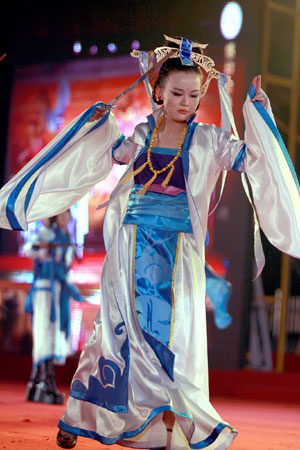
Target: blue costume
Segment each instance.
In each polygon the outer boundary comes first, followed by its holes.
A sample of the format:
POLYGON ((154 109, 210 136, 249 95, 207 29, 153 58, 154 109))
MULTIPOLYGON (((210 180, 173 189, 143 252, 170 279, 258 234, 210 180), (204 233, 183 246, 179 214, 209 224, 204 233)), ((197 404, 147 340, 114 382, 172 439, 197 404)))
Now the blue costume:
MULTIPOLYGON (((54 364, 64 364, 66 358, 71 352, 70 334, 71 328, 71 320, 70 305, 71 297, 78 301, 83 301, 78 289, 69 281, 69 271, 74 255, 74 249, 69 234, 63 231, 54 223, 51 227, 42 227, 37 234, 32 242, 28 242, 24 248, 26 254, 34 260, 34 280, 26 301, 25 312, 32 314, 33 344, 33 374, 31 378, 35 378, 31 391, 27 394, 28 400, 38 400, 36 385, 40 384, 41 373, 54 364), (47 249, 39 247, 39 242, 47 242, 51 246, 47 249)), ((54 373, 53 366, 50 370, 54 373)))

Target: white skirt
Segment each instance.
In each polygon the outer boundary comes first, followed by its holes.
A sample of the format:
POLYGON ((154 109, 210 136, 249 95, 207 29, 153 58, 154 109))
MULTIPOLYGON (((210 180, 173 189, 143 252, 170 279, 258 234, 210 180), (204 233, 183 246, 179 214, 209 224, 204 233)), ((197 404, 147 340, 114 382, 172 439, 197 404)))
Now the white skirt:
POLYGON ((118 444, 134 448, 153 448, 165 446, 167 442, 167 430, 162 418, 164 411, 172 411, 176 419, 172 434, 171 450, 190 448, 227 449, 237 432, 222 420, 209 402, 207 354, 204 263, 198 255, 193 235, 181 233, 173 288, 174 302, 173 332, 171 350, 175 356, 174 365, 174 382, 167 374, 149 344, 145 341, 138 321, 133 298, 133 261, 135 250, 135 226, 125 224, 120 228, 118 242, 109 250, 102 270, 101 307, 95 321, 93 334, 85 346, 80 358, 78 368, 74 376, 67 408, 59 423, 60 428, 71 433, 95 439, 106 445, 118 444))
POLYGON ((33 319, 32 323, 33 341, 33 349, 32 351, 33 363, 36 367, 42 362, 48 359, 53 359, 54 363, 61 365, 65 364, 66 357, 71 354, 71 342, 70 335, 67 339, 65 331, 60 331, 60 296, 61 284, 57 281, 53 281, 55 313, 56 317, 55 321, 50 321, 52 300, 52 294, 50 290, 50 280, 44 279, 40 279, 35 282, 35 290, 33 294, 33 319))

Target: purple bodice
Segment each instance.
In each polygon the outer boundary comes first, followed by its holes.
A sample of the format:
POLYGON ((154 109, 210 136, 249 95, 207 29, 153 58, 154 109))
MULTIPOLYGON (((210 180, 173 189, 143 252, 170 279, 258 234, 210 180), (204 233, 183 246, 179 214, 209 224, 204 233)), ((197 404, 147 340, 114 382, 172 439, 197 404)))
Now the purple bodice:
MULTIPOLYGON (((177 152, 177 149, 167 148, 163 148, 153 147, 151 153, 151 159, 154 169, 159 170, 164 167, 173 159, 177 152)), ((174 164, 175 168, 171 178, 168 184, 169 186, 173 186, 185 190, 185 184, 184 175, 181 157, 179 157, 174 164)), ((135 184, 144 185, 153 175, 153 174, 147 165, 139 174, 134 177, 135 184)), ((134 171, 139 167, 146 162, 147 157, 147 153, 142 153, 134 163, 134 171)), ((168 174, 168 170, 163 173, 158 175, 155 181, 155 184, 161 184, 164 180, 168 174)))

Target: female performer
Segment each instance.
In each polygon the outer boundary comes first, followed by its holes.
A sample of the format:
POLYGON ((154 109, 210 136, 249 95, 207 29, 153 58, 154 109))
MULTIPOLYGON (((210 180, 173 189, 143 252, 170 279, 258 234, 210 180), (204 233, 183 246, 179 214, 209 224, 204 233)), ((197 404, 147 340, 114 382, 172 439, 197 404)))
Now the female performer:
POLYGON ((32 354, 33 366, 31 375, 26 392, 26 400, 52 404, 63 404, 65 395, 57 390, 55 377, 54 364, 65 364, 66 357, 71 353, 70 328, 71 321, 70 300, 71 295, 77 301, 83 300, 76 287, 69 280, 69 270, 75 254, 70 235, 66 229, 71 217, 69 209, 59 215, 52 217, 41 228, 31 241, 26 243, 24 247, 25 254, 34 259, 34 280, 25 305, 25 311, 32 314, 33 346, 32 354))
POLYGON ((203 54, 203 46, 182 38, 178 41, 173 39, 155 51, 157 58, 163 62, 154 88, 153 99, 162 106, 135 128, 133 136, 127 139, 121 137, 112 112, 96 111, 97 105, 87 110, 42 151, 0 191, 1 226, 8 228, 26 228, 28 222, 60 212, 83 196, 94 184, 107 176, 114 162, 129 164, 126 173, 111 195, 104 220, 104 238, 107 255, 102 271, 100 309, 95 321, 93 334, 85 346, 72 382, 67 408, 60 421, 57 442, 63 448, 75 447, 77 436, 89 437, 107 445, 116 444, 133 448, 208 449, 227 449, 236 434, 236 430, 221 419, 209 401, 206 340, 205 303, 205 271, 204 248, 210 197, 222 170, 237 170, 247 173, 260 224, 271 242, 281 250, 300 258, 300 216, 299 185, 276 127, 267 98, 260 89, 260 76, 254 79, 243 109, 246 128, 245 141, 236 140, 230 132, 215 127, 194 122, 195 113, 212 77, 219 77, 212 60, 203 54), (205 82, 200 68, 208 74, 205 82))

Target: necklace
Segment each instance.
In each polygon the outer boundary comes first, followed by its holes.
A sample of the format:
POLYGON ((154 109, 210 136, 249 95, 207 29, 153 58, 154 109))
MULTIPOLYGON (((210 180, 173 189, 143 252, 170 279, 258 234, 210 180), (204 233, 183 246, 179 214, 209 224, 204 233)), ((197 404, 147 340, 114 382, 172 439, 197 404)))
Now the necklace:
MULTIPOLYGON (((153 173, 158 175, 165 172, 166 171, 170 168, 174 169, 174 164, 181 154, 182 146, 187 130, 187 124, 185 123, 184 129, 182 133, 178 142, 177 149, 177 153, 173 159, 164 167, 158 170, 154 169, 152 164, 151 157, 151 152, 154 141, 158 130, 162 123, 164 119, 164 116, 161 116, 158 121, 154 129, 150 142, 147 152, 147 162, 150 169, 153 173)), ((165 183, 165 179, 163 183, 164 183, 165 183)), ((166 186, 168 183, 167 181, 166 186)), ((164 184, 162 184, 164 186, 165 188, 164 184)))
POLYGON ((129 178, 133 177, 141 172, 147 165, 153 174, 152 178, 136 193, 140 195, 144 195, 149 188, 153 183, 159 174, 161 174, 169 170, 169 172, 164 180, 161 184, 163 187, 167 187, 175 168, 174 164, 181 154, 182 149, 182 145, 187 131, 187 124, 185 123, 183 131, 179 139, 177 147, 177 153, 169 163, 165 166, 160 169, 156 170, 153 166, 151 159, 151 152, 156 135, 159 128, 164 120, 163 114, 158 120, 153 131, 147 151, 147 158, 146 162, 136 169, 134 172, 123 178, 122 183, 126 182, 129 178))

